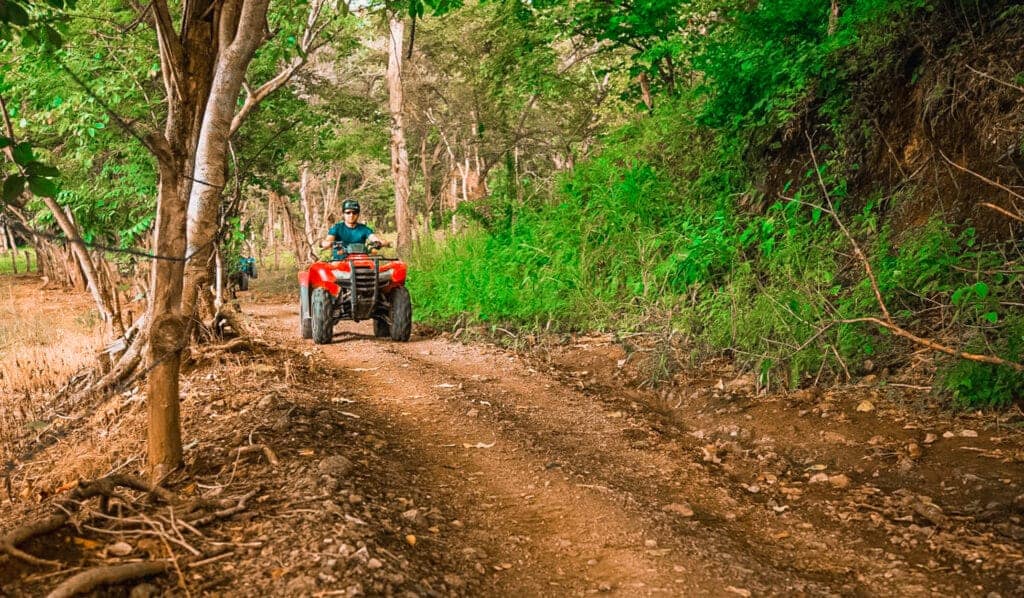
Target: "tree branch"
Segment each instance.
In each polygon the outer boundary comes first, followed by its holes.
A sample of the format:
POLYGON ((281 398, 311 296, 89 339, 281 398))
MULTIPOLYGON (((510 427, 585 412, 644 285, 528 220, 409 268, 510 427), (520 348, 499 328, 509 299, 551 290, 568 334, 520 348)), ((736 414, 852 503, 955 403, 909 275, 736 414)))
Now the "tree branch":
POLYGON ((990 179, 953 161, 944 154, 941 149, 936 148, 939 153, 947 163, 961 171, 972 175, 988 184, 1006 192, 1012 196, 1018 199, 1024 200, 1024 195, 1021 194, 1014 191, 1008 187, 990 179))
POLYGON ((886 321, 891 323, 892 319, 883 299, 878 283, 870 263, 866 256, 837 213, 821 174, 819 165, 813 147, 813 143, 809 135, 805 132, 806 137, 808 141, 810 153, 820 187, 829 206, 829 213, 853 248, 856 256, 861 262, 869 279, 877 301, 886 321))
POLYGON ((184 72, 184 53, 181 42, 174 29, 169 10, 166 0, 153 0, 152 7, 154 14, 154 23, 156 31, 164 81, 168 97, 181 98, 180 81, 184 72))
POLYGON ((1010 361, 994 356, 970 353, 957 350, 932 340, 914 335, 897 325, 874 317, 865 317, 842 320, 838 320, 841 323, 854 323, 865 322, 872 323, 889 330, 896 335, 907 339, 919 345, 951 356, 973 361, 1008 367, 1018 372, 1024 372, 1024 364, 1010 361))
POLYGON ((318 49, 324 45, 315 43, 320 33, 327 24, 320 21, 324 5, 324 0, 314 0, 311 4, 306 20, 305 28, 299 44, 298 56, 294 58, 276 75, 255 90, 247 83, 242 84, 247 94, 242 106, 232 120, 229 137, 235 134, 255 107, 268 96, 288 83, 297 71, 308 62, 309 57, 318 49))

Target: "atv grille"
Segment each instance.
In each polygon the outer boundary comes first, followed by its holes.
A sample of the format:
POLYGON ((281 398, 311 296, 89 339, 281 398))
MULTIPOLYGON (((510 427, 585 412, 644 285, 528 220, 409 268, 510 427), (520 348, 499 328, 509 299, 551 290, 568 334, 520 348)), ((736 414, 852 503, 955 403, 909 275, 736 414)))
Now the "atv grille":
POLYGON ((374 269, 370 268, 363 268, 355 267, 352 271, 357 294, 361 296, 373 295, 377 285, 377 278, 374 269))

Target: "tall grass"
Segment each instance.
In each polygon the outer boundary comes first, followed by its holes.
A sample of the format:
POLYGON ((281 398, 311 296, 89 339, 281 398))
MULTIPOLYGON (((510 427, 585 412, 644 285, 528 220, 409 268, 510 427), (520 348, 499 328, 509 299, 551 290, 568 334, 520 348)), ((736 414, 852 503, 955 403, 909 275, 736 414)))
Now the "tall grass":
POLYGON ((61 386, 76 372, 96 364, 96 351, 103 347, 104 337, 103 327, 87 296, 58 290, 41 290, 35 280, 2 276, 0 280, 0 408, 5 414, 0 426, 20 425, 24 420, 31 419, 36 411, 46 408, 40 396, 61 386))

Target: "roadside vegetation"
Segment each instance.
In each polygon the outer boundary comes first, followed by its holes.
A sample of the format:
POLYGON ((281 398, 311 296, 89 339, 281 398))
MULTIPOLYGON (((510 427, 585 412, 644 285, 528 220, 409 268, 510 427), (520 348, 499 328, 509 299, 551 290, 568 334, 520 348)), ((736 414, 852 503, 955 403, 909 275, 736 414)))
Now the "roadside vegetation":
MULTIPOLYGON (((724 353, 768 382, 795 386, 856 378, 910 365, 925 347, 863 318, 880 318, 949 348, 1019 362, 1024 348, 1024 281, 1019 242, 1020 169, 1012 176, 1014 185, 988 182, 946 156, 1010 174, 1024 152, 1020 55, 984 78, 972 73, 967 66, 994 63, 1007 39, 1019 38, 1020 10, 1011 2, 991 2, 955 25, 948 19, 961 10, 957 3, 867 0, 844 3, 837 17, 824 2, 765 2, 724 12, 704 39, 677 35, 675 55, 695 70, 685 88, 660 93, 650 114, 606 133, 594 154, 547 184, 500 175, 488 201, 462 207, 472 232, 420 248, 413 291, 423 320, 440 323, 466 317, 492 326, 567 330, 656 331, 680 344, 693 358, 724 353), (988 145, 979 143, 990 122, 1014 123, 988 145), (959 76, 965 83, 956 93, 949 87, 959 76), (983 113, 996 101, 999 113, 983 113)), ((934 353, 934 389, 960 407, 1000 407, 1020 397, 1024 384, 1021 369, 934 353)))

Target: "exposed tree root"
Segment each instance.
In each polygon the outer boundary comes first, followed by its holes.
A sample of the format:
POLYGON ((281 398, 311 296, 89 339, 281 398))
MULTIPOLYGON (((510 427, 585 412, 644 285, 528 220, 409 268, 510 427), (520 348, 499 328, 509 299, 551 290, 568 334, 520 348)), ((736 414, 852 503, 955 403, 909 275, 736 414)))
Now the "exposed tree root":
POLYGON ((219 510, 211 514, 201 517, 188 520, 186 521, 193 526, 198 527, 206 525, 214 521, 232 516, 247 509, 247 501, 257 494, 259 490, 254 490, 240 498, 237 503, 233 506, 219 510))
MULTIPOLYGON (((258 488, 238 498, 211 499, 199 497, 184 502, 169 491, 134 475, 116 474, 93 480, 80 482, 58 506, 60 512, 38 521, 20 526, 0 538, 0 553, 32 565, 59 568, 63 563, 37 557, 17 548, 20 543, 52 533, 73 522, 78 529, 125 538, 157 536, 168 551, 167 559, 126 563, 89 569, 76 574, 59 584, 48 596, 65 597, 87 593, 102 585, 119 583, 172 571, 182 572, 171 546, 184 547, 190 554, 188 567, 193 568, 219 561, 232 555, 233 551, 205 554, 187 543, 181 531, 204 537, 196 528, 230 517, 247 509, 247 502, 260 492, 258 488), (117 492, 119 487, 144 493, 172 505, 168 516, 149 517, 138 509, 131 498, 117 492), (119 500, 136 515, 126 516, 108 509, 108 502, 112 497, 119 500), (85 506, 84 499, 100 498, 100 511, 84 511, 80 517, 74 514, 85 506)), ((266 445, 251 445, 235 450, 239 455, 260 452, 273 464, 277 463, 277 456, 266 445)))
POLYGON ((280 463, 276 455, 270 447, 264 444, 256 444, 237 448, 237 455, 240 456, 253 453, 262 453, 270 464, 275 467, 280 463))
POLYGON ((68 520, 66 515, 54 515, 48 518, 18 527, 0 538, 0 550, 15 559, 38 566, 61 566, 60 562, 43 559, 36 557, 17 548, 18 545, 32 538, 50 533, 64 526, 68 520))
POLYGON ((269 345, 260 341, 247 336, 245 337, 239 337, 218 345, 209 345, 202 348, 202 354, 228 353, 250 351, 256 349, 270 349, 269 345))
MULTIPOLYGON (((170 503, 176 502, 174 496, 168 491, 153 485, 135 476, 124 474, 117 474, 87 482, 80 482, 79 486, 70 494, 69 499, 60 503, 64 510, 69 511, 78 509, 77 501, 95 497, 101 497, 101 508, 106 512, 107 502, 114 494, 116 488, 123 487, 154 495, 170 503)), ((35 537, 53 532, 65 525, 68 521, 68 516, 62 513, 53 515, 45 519, 20 526, 0 538, 0 551, 18 560, 40 566, 60 566, 59 562, 39 558, 18 549, 17 545, 35 537)))
POLYGON ((46 598, 67 598, 88 592, 93 589, 102 585, 117 583, 151 576, 166 572, 172 567, 171 561, 160 560, 154 561, 136 562, 90 569, 77 574, 64 581, 48 594, 46 598))

